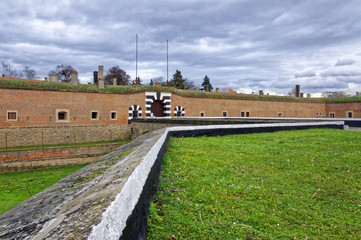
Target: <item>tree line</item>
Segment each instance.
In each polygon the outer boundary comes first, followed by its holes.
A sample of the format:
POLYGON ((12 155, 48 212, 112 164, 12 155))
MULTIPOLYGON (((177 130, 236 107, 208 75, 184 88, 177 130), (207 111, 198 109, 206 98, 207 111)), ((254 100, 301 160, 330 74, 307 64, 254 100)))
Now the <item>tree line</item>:
POLYGON ((36 77, 36 71, 28 66, 25 66, 23 70, 20 71, 14 68, 11 64, 3 62, 2 63, 2 73, 6 76, 4 77, 13 78, 22 78, 24 77, 28 79, 35 79, 36 77))
MULTIPOLYGON (((139 77, 135 80, 131 80, 131 76, 122 69, 117 65, 108 69, 104 77, 104 85, 112 85, 115 78, 117 85, 133 85, 137 84, 139 85, 143 85, 143 80, 139 77)), ((36 79, 36 71, 27 66, 21 71, 16 70, 12 65, 8 63, 2 62, 3 73, 5 74, 5 77, 14 78, 19 78, 36 79)), ((172 78, 168 83, 168 87, 173 87, 177 89, 194 90, 198 88, 193 80, 188 79, 183 77, 181 72, 177 69, 172 78)), ((57 75, 58 82, 71 83, 71 76, 73 72, 77 72, 77 70, 70 65, 62 64, 58 64, 55 69, 50 71, 49 74, 53 74, 57 75)), ((208 85, 208 91, 212 91, 213 89, 212 85, 208 76, 206 75, 203 79, 200 90, 206 90, 206 85, 208 85)), ((157 81, 163 86, 167 85, 163 77, 156 77, 158 78, 151 79, 149 85, 154 85, 157 81)))
MULTIPOLYGON (((131 80, 131 77, 122 69, 117 65, 107 70, 104 79, 104 85, 113 85, 113 79, 116 79, 118 85, 131 85, 129 84, 135 85, 135 84, 139 85, 143 85, 143 80, 139 77, 135 80, 131 80)), ((168 83, 168 87, 173 87, 177 89, 192 90, 198 89, 194 81, 188 79, 183 77, 181 72, 177 69, 172 78, 168 83)), ((56 74, 59 82, 71 82, 71 73, 77 71, 69 65, 62 64, 57 66, 55 70, 52 71, 48 74, 56 74)), ((202 89, 205 89, 205 86, 208 85, 209 92, 210 91, 214 90, 207 75, 203 78, 202 89)), ((165 82, 163 77, 156 77, 158 78, 151 79, 149 85, 154 85, 157 81, 163 86, 167 86, 167 83, 165 82)))

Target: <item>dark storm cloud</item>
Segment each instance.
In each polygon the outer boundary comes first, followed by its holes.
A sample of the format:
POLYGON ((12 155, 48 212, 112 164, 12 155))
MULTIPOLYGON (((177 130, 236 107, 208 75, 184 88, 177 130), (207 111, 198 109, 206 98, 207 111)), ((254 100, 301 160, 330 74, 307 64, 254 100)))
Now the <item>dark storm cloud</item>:
POLYGON ((355 86, 361 88, 361 82, 357 80, 357 69, 361 66, 360 56, 361 24, 359 13, 361 2, 357 0, 344 1, 332 0, 301 1, 291 0, 243 0, 207 1, 203 0, 169 1, 77 1, 16 1, 2 0, 0 4, 2 11, 0 49, 0 61, 8 62, 19 67, 28 65, 36 70, 42 78, 59 63, 70 64, 78 70, 82 82, 87 82, 98 65, 103 65, 107 69, 117 64, 135 78, 135 34, 139 33, 139 75, 147 82, 151 78, 162 76, 166 79, 166 40, 169 39, 169 69, 171 78, 176 69, 181 69, 183 76, 200 84, 205 74, 209 77, 214 87, 229 87, 250 92, 262 89, 281 94, 292 88, 298 83, 304 84, 305 92, 321 92, 333 87, 341 87, 348 91, 354 91, 355 86))

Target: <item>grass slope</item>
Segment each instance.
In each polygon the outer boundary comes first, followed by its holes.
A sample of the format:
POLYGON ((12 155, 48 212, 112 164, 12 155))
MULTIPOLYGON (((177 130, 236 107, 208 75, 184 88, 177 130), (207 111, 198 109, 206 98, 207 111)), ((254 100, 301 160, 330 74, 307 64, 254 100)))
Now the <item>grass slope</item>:
POLYGON ((0 174, 0 214, 4 213, 30 197, 28 190, 30 191, 31 195, 35 195, 36 193, 40 192, 49 187, 63 178, 69 175, 78 170, 87 164, 81 165, 62 167, 55 168, 39 169, 27 171, 12 173, 6 173, 0 174), (28 189, 27 191, 26 186, 28 189))
POLYGON ((0 79, 0 88, 21 89, 47 90, 58 91, 68 91, 91 92, 101 92, 121 94, 127 94, 138 93, 147 91, 164 92, 168 92, 179 95, 184 97, 203 98, 228 99, 253 100, 264 101, 296 102, 311 102, 315 103, 324 102, 332 103, 343 102, 361 102, 361 97, 324 98, 300 98, 285 96, 259 95, 243 94, 234 94, 215 92, 193 91, 176 89, 169 87, 165 87, 141 85, 128 85, 124 86, 120 85, 112 86, 114 85, 106 85, 104 89, 100 89, 94 84, 80 84, 76 86, 68 83, 49 82, 41 81, 25 81, 9 79, 0 79))
POLYGON ((360 169, 361 157, 361 132, 325 129, 310 130, 228 136, 222 137, 181 138, 171 139, 164 160, 164 168, 160 180, 160 190, 155 197, 155 203, 151 205, 147 239, 358 239, 361 235, 361 173, 360 169))

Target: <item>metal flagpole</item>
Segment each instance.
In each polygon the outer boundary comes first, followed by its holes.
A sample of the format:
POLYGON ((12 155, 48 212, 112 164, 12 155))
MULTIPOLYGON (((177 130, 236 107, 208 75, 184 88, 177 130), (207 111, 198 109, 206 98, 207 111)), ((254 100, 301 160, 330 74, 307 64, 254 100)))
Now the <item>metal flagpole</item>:
POLYGON ((169 80, 168 75, 168 39, 167 42, 167 87, 168 85, 168 78, 169 80))
POLYGON ((137 73, 138 63, 138 34, 136 34, 136 82, 135 82, 137 86, 138 82, 138 77, 137 73))

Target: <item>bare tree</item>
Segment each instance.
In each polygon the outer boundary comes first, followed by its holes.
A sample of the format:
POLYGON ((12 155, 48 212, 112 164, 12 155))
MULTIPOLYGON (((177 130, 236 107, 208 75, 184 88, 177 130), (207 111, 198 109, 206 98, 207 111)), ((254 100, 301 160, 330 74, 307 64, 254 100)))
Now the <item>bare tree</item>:
POLYGON ((32 69, 28 66, 26 66, 23 71, 25 75, 26 78, 29 79, 34 79, 36 78, 36 74, 35 70, 32 69))
POLYGON ((193 80, 189 80, 186 78, 185 77, 184 85, 184 89, 189 90, 193 90, 197 89, 196 84, 193 80))
POLYGON ((296 97, 296 89, 294 88, 290 91, 289 91, 287 95, 289 96, 296 97))
POLYGON ((322 93, 322 97, 326 98, 337 97, 344 97, 348 96, 348 94, 342 91, 338 91, 332 92, 328 91, 330 92, 326 92, 322 93))
POLYGON ((22 72, 19 72, 13 67, 8 63, 2 62, 3 75, 4 73, 5 75, 5 77, 14 78, 19 78, 23 77, 23 76, 22 72))
POLYGON ((117 84, 118 85, 127 85, 130 83, 130 79, 131 79, 129 75, 117 65, 112 67, 108 70, 104 80, 104 83, 107 85, 111 85, 113 82, 113 78, 116 78, 117 84))
POLYGON ((71 81, 71 75, 73 72, 77 72, 72 66, 68 65, 60 64, 62 65, 58 65, 54 71, 50 71, 49 74, 56 74, 58 79, 58 82, 65 82, 70 83, 71 81))

